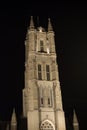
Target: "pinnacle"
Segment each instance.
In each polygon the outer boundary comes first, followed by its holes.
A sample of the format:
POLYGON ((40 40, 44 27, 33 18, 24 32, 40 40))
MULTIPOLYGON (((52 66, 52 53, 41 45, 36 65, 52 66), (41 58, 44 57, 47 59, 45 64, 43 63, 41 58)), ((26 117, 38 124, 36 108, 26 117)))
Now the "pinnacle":
POLYGON ((13 109, 12 118, 11 116, 11 121, 12 123, 16 123, 16 116, 15 109, 13 109))
POLYGON ((73 122, 74 124, 78 124, 77 116, 75 110, 73 112, 73 122))
POLYGON ((30 24, 30 28, 31 30, 35 28, 34 27, 33 16, 31 16, 30 24))
POLYGON ((53 31, 53 28, 49 17, 48 19, 48 31, 53 31))

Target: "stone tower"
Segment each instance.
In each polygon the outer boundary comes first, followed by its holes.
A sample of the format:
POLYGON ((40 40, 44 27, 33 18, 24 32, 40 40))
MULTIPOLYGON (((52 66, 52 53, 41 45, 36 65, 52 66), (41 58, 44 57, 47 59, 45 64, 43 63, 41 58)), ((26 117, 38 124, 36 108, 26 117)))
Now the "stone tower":
POLYGON ((27 33, 25 43, 25 87, 23 90, 23 116, 27 118, 27 122, 28 130, 65 130, 65 119, 64 112, 62 106, 61 91, 58 72, 58 67, 56 59, 58 57, 56 56, 55 43, 54 34, 53 27, 52 27, 50 19, 48 19, 48 27, 47 31, 42 27, 35 28, 33 18, 31 15, 30 25, 27 31, 27 33))

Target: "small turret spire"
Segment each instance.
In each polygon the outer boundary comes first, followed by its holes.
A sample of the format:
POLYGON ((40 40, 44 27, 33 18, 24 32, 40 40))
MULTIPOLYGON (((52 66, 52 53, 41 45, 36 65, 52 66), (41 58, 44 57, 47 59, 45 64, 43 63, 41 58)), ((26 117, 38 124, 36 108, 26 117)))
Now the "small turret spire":
POLYGON ((30 28, 29 26, 30 30, 32 30, 34 29, 34 25, 33 16, 31 16, 30 23, 30 28))
POLYGON ((9 124, 7 124, 6 130, 9 130, 9 124))
POLYGON ((48 19, 48 31, 53 31, 53 28, 49 17, 48 19))
POLYGON ((13 109, 13 111, 11 121, 12 125, 14 123, 16 123, 16 116, 15 109, 13 109))
POLYGON ((15 110, 14 108, 13 111, 11 119, 11 130, 17 130, 17 123, 15 110))
POLYGON ((73 112, 73 126, 75 130, 79 130, 79 125, 78 121, 75 110, 73 112))

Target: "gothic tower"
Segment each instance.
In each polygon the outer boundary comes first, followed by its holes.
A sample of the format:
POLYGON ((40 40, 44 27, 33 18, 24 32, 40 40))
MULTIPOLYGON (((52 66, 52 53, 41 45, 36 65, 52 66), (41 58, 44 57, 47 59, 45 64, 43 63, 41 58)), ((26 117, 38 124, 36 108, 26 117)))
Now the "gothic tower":
POLYGON ((47 31, 42 27, 35 28, 33 18, 31 15, 30 25, 27 32, 25 43, 25 87, 23 90, 23 116, 27 118, 27 122, 28 130, 65 130, 65 121, 64 112, 62 106, 61 90, 60 85, 58 71, 58 67, 56 59, 57 58, 56 54, 55 45, 54 32, 51 23, 50 19, 48 19, 48 27, 47 31))

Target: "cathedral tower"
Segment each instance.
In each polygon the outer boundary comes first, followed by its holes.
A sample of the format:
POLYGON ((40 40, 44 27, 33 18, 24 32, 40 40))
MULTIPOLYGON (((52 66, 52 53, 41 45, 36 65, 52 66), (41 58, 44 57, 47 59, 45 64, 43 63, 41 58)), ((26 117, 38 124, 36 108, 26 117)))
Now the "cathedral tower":
POLYGON ((25 43, 25 87, 23 90, 23 116, 27 118, 27 122, 28 130, 66 130, 65 125, 65 118, 62 106, 61 91, 58 72, 58 67, 56 59, 58 57, 56 56, 55 43, 54 34, 53 27, 52 27, 50 19, 48 21, 48 27, 47 31, 42 27, 35 28, 34 24, 33 17, 31 17, 30 24, 30 26, 27 32, 25 43))

